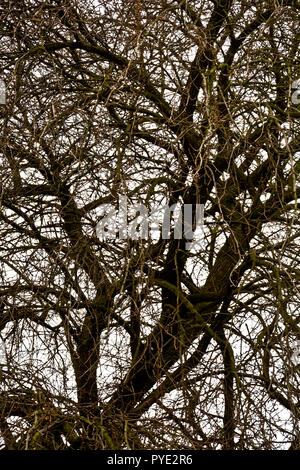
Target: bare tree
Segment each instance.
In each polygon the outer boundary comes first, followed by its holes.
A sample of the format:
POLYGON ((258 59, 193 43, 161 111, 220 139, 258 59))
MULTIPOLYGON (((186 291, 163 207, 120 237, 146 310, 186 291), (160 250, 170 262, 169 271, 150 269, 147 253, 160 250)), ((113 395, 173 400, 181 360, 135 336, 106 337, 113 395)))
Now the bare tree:
POLYGON ((297 31, 300 2, 292 0, 108 0, 56 0, 47 3, 39 0, 1 1, 0 77, 6 85, 6 103, 1 105, 1 213, 1 271, 0 302, 1 359, 0 426, 2 449, 299 449, 299 365, 291 360, 299 333, 299 222, 297 218, 299 162, 299 35, 297 31), (129 213, 131 232, 99 237, 96 229, 103 218, 104 203, 117 208, 122 195, 131 207, 192 207, 194 230, 196 225, 196 204, 204 205, 204 224, 200 241, 190 245, 190 234, 175 238, 173 211, 170 238, 149 231, 145 237, 129 235, 141 233, 141 218, 129 213))

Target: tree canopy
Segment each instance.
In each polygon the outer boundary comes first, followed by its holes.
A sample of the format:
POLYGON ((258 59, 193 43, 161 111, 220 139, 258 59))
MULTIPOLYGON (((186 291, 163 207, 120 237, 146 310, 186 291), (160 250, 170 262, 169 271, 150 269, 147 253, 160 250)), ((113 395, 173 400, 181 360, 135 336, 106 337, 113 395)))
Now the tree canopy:
MULTIPOLYGON (((299 220, 296 215, 300 197, 299 76, 299 1, 289 0, 53 0, 2 0, 0 8, 0 76, 6 87, 5 104, 0 104, 0 247, 0 436, 2 449, 300 449, 299 363, 292 360, 299 329, 299 220), (192 208, 193 230, 196 225, 196 203, 204 208, 203 224, 195 244, 185 234, 180 238, 174 236, 175 215, 172 211, 170 237, 162 237, 160 217, 154 217, 156 226, 144 237, 108 233, 102 239, 97 231, 107 203, 117 209, 121 195, 131 207, 162 207, 192 208)), ((128 211, 128 221, 138 234, 140 218, 128 211)))

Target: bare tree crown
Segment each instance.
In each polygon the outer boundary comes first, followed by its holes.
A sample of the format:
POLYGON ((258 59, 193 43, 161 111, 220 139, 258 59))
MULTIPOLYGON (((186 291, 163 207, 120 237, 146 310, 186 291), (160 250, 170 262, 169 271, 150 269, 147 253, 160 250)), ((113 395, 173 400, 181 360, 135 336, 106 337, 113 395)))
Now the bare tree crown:
POLYGON ((293 360, 299 332, 299 221, 297 214, 300 196, 299 161, 299 1, 217 0, 103 0, 2 1, 0 8, 0 120, 1 124, 0 151, 0 339, 1 343, 0 416, 0 445, 6 449, 299 449, 299 364, 293 360), (175 237, 175 212, 170 211, 170 237, 150 233, 140 238, 141 218, 153 206, 175 206, 181 212, 188 204, 194 231, 197 203, 204 207, 203 229, 198 243, 187 245, 187 236, 175 237), (117 209, 120 196, 146 212, 128 213, 126 224, 138 235, 98 236, 105 203, 117 209))

